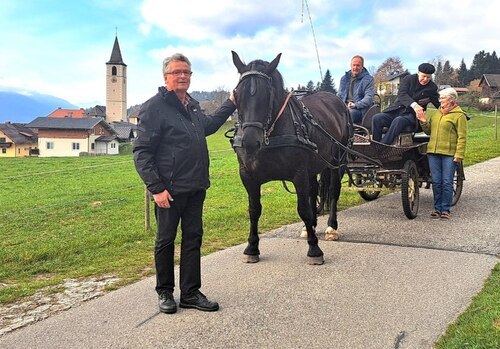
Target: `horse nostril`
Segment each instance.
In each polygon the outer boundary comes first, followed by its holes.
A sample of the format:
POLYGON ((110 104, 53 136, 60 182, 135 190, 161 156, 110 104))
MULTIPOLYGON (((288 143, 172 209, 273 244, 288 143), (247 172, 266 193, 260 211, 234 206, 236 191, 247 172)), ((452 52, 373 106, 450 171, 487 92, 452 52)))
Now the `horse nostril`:
POLYGON ((244 147, 248 153, 252 154, 257 152, 260 148, 261 146, 261 142, 259 141, 250 141, 243 139, 242 142, 243 149, 244 147))

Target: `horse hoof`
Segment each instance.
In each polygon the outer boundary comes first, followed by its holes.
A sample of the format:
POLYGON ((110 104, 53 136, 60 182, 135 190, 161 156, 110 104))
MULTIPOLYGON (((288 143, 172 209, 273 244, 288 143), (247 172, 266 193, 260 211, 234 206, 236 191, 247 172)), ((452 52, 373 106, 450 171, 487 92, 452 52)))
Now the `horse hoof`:
POLYGON ((308 262, 306 262, 310 265, 320 265, 324 264, 324 257, 322 256, 318 256, 320 257, 308 257, 308 262))
POLYGON ((259 255, 244 255, 243 260, 244 263, 255 263, 259 262, 259 255))
POLYGON ((339 235, 336 230, 331 227, 328 227, 325 232, 325 240, 328 241, 335 241, 339 240, 339 235))
POLYGON ((303 238, 307 238, 307 230, 305 226, 304 226, 301 231, 300 237, 303 238))

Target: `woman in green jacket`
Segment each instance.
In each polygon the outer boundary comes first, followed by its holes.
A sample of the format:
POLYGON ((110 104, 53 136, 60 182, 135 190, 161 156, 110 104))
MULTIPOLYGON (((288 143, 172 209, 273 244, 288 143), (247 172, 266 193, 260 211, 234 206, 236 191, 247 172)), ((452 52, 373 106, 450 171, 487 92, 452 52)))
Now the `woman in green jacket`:
POLYGON ((453 190, 454 176, 456 169, 456 164, 464 159, 466 145, 467 125, 466 115, 457 104, 457 92, 452 88, 446 88, 439 92, 440 108, 428 117, 424 115, 418 118, 423 130, 426 134, 430 134, 430 139, 427 148, 427 153, 432 179, 432 185, 434 200, 434 210, 431 214, 431 218, 449 219, 453 196, 453 190))

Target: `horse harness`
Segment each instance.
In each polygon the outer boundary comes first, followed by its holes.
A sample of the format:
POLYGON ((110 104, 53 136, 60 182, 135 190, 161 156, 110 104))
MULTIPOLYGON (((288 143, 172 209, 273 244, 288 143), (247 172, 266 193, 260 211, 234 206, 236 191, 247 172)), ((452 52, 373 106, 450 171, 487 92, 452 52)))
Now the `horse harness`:
MULTIPOLYGON (((297 93, 293 90, 289 92, 274 121, 272 115, 272 107, 274 96, 274 89, 272 85, 272 78, 268 75, 262 72, 254 70, 249 71, 241 74, 238 85, 244 80, 249 77, 255 77, 262 78, 270 84, 270 93, 271 93, 268 111, 265 122, 249 122, 237 123, 234 129, 227 131, 229 132, 234 131, 234 135, 230 139, 233 148, 242 147, 242 137, 239 133, 247 127, 256 127, 264 130, 264 143, 263 147, 272 148, 287 146, 293 146, 305 148, 310 151, 314 152, 326 166, 332 169, 336 169, 347 166, 347 154, 350 150, 352 139, 351 134, 349 144, 345 146, 314 120, 314 117, 307 107, 297 99, 297 93), (309 129, 312 127, 318 129, 321 133, 338 146, 338 153, 334 160, 341 165, 335 165, 330 161, 326 159, 319 153, 317 145, 309 139, 309 129), (271 136, 275 125, 282 115, 287 107, 289 108, 291 117, 295 132, 295 135, 287 135, 271 136)), ((256 92, 255 84, 251 84, 250 90, 252 95, 256 92)))

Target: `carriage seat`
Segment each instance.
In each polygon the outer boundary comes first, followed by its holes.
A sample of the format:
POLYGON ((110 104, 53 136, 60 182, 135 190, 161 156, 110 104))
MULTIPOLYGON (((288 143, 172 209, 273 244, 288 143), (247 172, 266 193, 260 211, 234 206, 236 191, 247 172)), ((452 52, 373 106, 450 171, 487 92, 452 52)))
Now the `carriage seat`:
MULTIPOLYGON (((410 146, 414 144, 414 138, 415 134, 422 132, 422 129, 419 122, 418 121, 416 127, 408 126, 405 127, 396 138, 393 143, 393 145, 400 146, 410 146)), ((388 131, 388 127, 384 127, 382 130, 382 134, 384 134, 388 131)))

